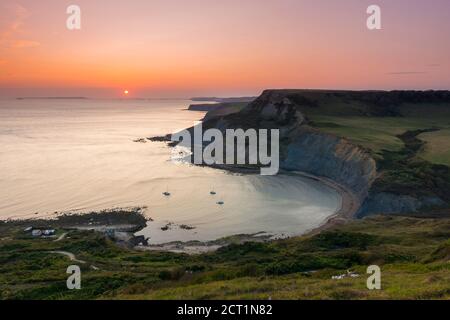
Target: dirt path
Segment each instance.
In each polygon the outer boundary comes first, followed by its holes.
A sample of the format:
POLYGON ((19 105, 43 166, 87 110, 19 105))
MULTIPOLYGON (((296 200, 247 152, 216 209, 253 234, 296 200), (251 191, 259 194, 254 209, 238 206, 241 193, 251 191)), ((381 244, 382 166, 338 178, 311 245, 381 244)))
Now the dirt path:
POLYGON ((82 260, 77 259, 75 255, 73 253, 65 251, 50 251, 50 253, 58 254, 63 255, 69 258, 71 261, 76 262, 83 264, 87 263, 86 262, 82 260))
POLYGON ((53 241, 57 242, 63 240, 67 235, 69 233, 65 233, 61 234, 58 238, 53 241))
MULTIPOLYGON (((69 258, 71 261, 82 264, 86 264, 86 261, 81 260, 77 259, 75 255, 73 253, 65 251, 50 251, 50 253, 58 254, 63 255, 69 258)), ((94 270, 100 270, 100 268, 96 267, 97 266, 91 264, 90 267, 94 270)))

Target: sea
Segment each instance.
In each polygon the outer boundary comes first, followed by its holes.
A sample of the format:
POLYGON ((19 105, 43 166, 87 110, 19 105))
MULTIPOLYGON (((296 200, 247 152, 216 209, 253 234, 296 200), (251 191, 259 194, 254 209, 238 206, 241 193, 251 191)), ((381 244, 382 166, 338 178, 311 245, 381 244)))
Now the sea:
POLYGON ((188 111, 190 100, 29 99, 0 99, 0 219, 51 218, 64 213, 82 213, 123 208, 141 207, 149 221, 146 228, 139 233, 148 236, 151 244, 193 240, 206 241, 239 234, 267 233, 274 237, 285 237, 302 234, 320 225, 341 207, 341 197, 335 190, 314 180, 287 173, 271 176, 233 174, 222 170, 195 166, 180 160, 176 155, 180 152, 163 142, 149 142, 146 138, 176 132, 193 125, 203 117, 205 113, 188 111), (162 192, 169 192, 171 196, 164 196, 162 192))

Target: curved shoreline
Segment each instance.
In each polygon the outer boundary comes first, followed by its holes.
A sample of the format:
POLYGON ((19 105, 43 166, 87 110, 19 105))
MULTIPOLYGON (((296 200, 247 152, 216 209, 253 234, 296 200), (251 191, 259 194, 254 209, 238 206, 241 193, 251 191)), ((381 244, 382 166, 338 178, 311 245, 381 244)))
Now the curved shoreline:
MULTIPOLYGON (((282 171, 280 172, 299 176, 316 181, 336 191, 341 196, 341 206, 336 212, 329 216, 321 223, 316 227, 299 234, 291 237, 309 235, 313 235, 339 224, 341 224, 353 219, 360 206, 359 198, 349 189, 330 179, 313 175, 305 172, 295 171, 282 171)), ((226 242, 227 237, 210 241, 174 241, 166 243, 151 245, 144 247, 135 247, 141 250, 162 251, 166 251, 179 253, 198 254, 215 251, 219 248, 229 244, 232 242, 226 242)), ((259 174, 259 169, 244 167, 230 167, 223 165, 219 166, 209 166, 211 167, 239 174, 259 174)), ((271 237, 248 235, 240 235, 238 242, 242 242, 253 241, 262 242, 276 240, 271 237)), ((233 235, 228 236, 233 238, 233 235)))
POLYGON ((320 182, 333 189, 341 196, 341 207, 332 215, 326 218, 326 219, 322 224, 315 228, 309 231, 304 233, 304 235, 311 235, 316 234, 320 232, 336 225, 344 223, 354 218, 361 204, 359 199, 351 190, 336 182, 328 178, 315 176, 307 173, 301 172, 292 172, 298 175, 320 182))
MULTIPOLYGON (((56 220, 52 219, 40 219, 36 220, 24 219, 20 219, 15 222, 22 227, 30 225, 50 224, 59 229, 68 229, 93 230, 104 233, 106 229, 116 229, 129 234, 130 239, 135 238, 134 234, 144 228, 146 219, 142 215, 142 210, 135 208, 133 216, 136 224, 124 229, 123 224, 129 219, 123 213, 132 213, 127 211, 116 212, 112 211, 108 214, 108 212, 98 213, 92 212, 87 214, 65 215, 59 216, 56 220)), ((268 233, 259 232, 254 234, 234 234, 213 240, 209 241, 174 241, 165 243, 143 246, 136 246, 136 242, 130 245, 134 248, 140 250, 165 251, 180 253, 195 254, 199 254, 214 251, 222 247, 233 243, 238 244, 249 242, 266 242, 276 240, 275 235, 268 233)), ((333 213, 327 217, 315 227, 289 237, 295 237, 316 234, 333 226, 344 223, 354 218, 360 204, 358 197, 345 187, 328 178, 317 176, 303 172, 297 171, 281 171, 281 173, 308 179, 318 182, 329 188, 334 190, 340 195, 341 201, 340 207, 333 213)), ((259 173, 259 169, 253 168, 226 168, 222 167, 220 168, 236 174, 249 175, 259 173)), ((54 241, 62 240, 67 233, 65 233, 54 241)), ((8 223, 14 223, 10 219, 8 223)))
MULTIPOLYGON (((330 223, 336 224, 339 220, 344 221, 354 218, 354 217, 361 204, 361 202, 358 197, 348 188, 331 179, 324 177, 311 174, 306 172, 298 171, 294 171, 280 170, 280 173, 283 173, 292 175, 296 175, 316 181, 317 181, 335 190, 341 197, 342 201, 341 208, 332 215, 326 219, 326 223, 318 228, 323 228, 330 223)), ((207 166, 235 173, 246 174, 259 174, 259 169, 244 167, 231 167, 224 165, 207 166)), ((318 229, 316 228, 312 230, 318 229)))

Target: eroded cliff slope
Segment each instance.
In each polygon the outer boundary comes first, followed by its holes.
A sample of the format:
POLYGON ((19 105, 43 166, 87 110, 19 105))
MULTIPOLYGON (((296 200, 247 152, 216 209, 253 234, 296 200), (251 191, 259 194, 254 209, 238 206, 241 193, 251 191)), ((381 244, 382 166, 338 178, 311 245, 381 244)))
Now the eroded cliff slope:
POLYGON ((224 130, 230 128, 276 128, 280 130, 280 165, 281 169, 293 171, 301 171, 331 179, 351 190, 362 202, 367 195, 371 185, 376 177, 376 163, 366 151, 344 139, 336 136, 324 133, 310 126, 308 118, 302 111, 303 106, 293 99, 285 91, 267 90, 260 97, 250 104, 240 112, 223 117, 216 118, 206 122, 205 127, 214 127, 224 130))
POLYGON ((447 207, 450 203, 450 167, 426 162, 418 156, 421 143, 420 140, 404 141, 403 136, 408 136, 411 128, 421 129, 417 132, 446 129, 450 120, 450 91, 349 91, 327 90, 265 90, 262 95, 239 112, 224 116, 206 117, 205 126, 218 128, 222 130, 229 128, 240 128, 244 129, 257 128, 280 128, 280 165, 282 169, 302 171, 331 179, 351 190, 360 199, 361 207, 357 215, 360 217, 372 214, 384 213, 413 212, 424 209, 431 210, 447 207), (370 124, 373 127, 354 126, 355 120, 370 124), (403 146, 394 151, 396 145, 403 146), (374 134, 374 127, 379 126, 374 134))

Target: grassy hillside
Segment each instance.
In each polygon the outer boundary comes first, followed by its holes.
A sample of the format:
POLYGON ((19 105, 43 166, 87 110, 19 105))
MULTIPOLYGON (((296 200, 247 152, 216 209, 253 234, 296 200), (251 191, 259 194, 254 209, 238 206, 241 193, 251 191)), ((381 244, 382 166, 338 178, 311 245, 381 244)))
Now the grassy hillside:
POLYGON ((325 298, 338 299, 397 298, 450 298, 450 218, 399 217, 375 217, 353 222, 313 236, 299 237, 265 243, 249 243, 221 248, 217 252, 195 256, 158 252, 142 252, 119 247, 101 234, 93 232, 70 231, 67 237, 59 242, 49 239, 32 239, 23 235, 21 228, 10 224, 0 228, 0 298, 5 299, 72 299, 122 298, 169 299, 176 298, 199 299, 227 298, 288 299, 304 298, 309 299, 325 298), (65 284, 67 278, 66 267, 73 263, 66 257, 49 251, 64 250, 75 254, 77 258, 86 261, 82 267, 82 290, 67 290, 65 284), (369 264, 378 264, 382 269, 382 291, 368 291, 365 285, 366 277, 365 270, 369 264), (358 273, 359 277, 333 281, 330 276, 344 273, 349 269, 358 273))
MULTIPOLYGON (((295 103, 302 113, 306 115, 312 125, 326 132, 347 138, 351 141, 371 151, 376 159, 383 159, 383 151, 399 151, 405 146, 398 136, 408 131, 433 128, 439 129, 439 132, 423 134, 424 141, 429 142, 429 146, 422 158, 436 164, 446 164, 450 163, 448 136, 450 129, 450 91, 354 91, 312 90, 268 90, 250 106, 255 110, 259 110, 260 104, 268 103, 267 99, 263 98, 265 94, 270 93, 279 94, 295 103)), ((253 115, 250 111, 244 115, 239 114, 226 118, 231 121, 237 118, 239 123, 245 128, 255 126, 252 120, 253 115)), ((232 108, 231 103, 227 114, 239 112, 246 105, 237 105, 232 108)))
MULTIPOLYGON (((194 256, 164 252, 147 252, 129 249, 118 245, 102 234, 91 231, 58 230, 59 234, 68 233, 60 242, 53 239, 34 239, 23 233, 24 223, 0 223, 0 299, 172 299, 176 298, 197 299, 237 298, 254 299, 450 299, 450 210, 442 209, 407 215, 375 216, 336 226, 319 234, 261 243, 232 244, 215 252, 194 256), (66 267, 74 263, 67 256, 53 252, 62 251, 74 254, 82 262, 82 290, 66 290, 66 267), (382 272, 382 290, 372 292, 366 288, 366 267, 372 264, 380 265, 382 272), (345 274, 348 270, 358 273, 360 277, 335 280, 331 276, 345 274)), ((447 92, 419 94, 414 92, 371 92, 363 94, 344 91, 306 91, 290 90, 283 92, 298 104, 314 126, 324 131, 345 137, 370 151, 376 160, 381 174, 373 186, 374 191, 421 196, 436 195, 450 202, 449 136, 450 132, 450 96, 447 92)), ((239 123, 251 126, 253 119, 236 114, 233 119, 239 119, 239 123)))
POLYGON ((420 157, 432 163, 440 164, 450 166, 450 128, 444 129, 434 132, 424 133, 419 136, 420 139, 426 142, 426 146, 423 151, 420 155, 420 157))
POLYGON ((420 136, 424 141, 429 142, 432 149, 427 150, 432 155, 436 154, 441 155, 440 162, 439 158, 424 156, 425 159, 438 164, 443 164, 450 163, 450 151, 448 139, 450 132, 450 116, 444 117, 439 113, 435 114, 430 114, 425 117, 412 116, 392 117, 339 116, 331 116, 319 114, 309 114, 308 117, 312 122, 313 126, 320 128, 323 131, 347 138, 354 143, 362 146, 370 150, 374 153, 375 158, 381 158, 383 150, 394 151, 400 151, 404 145, 398 136, 407 131, 432 128, 440 130, 436 132, 423 134, 420 136))
POLYGON ((405 117, 396 118, 388 117, 334 117, 312 116, 313 124, 324 131, 344 137, 357 144, 369 150, 377 161, 377 165, 380 176, 375 182, 372 189, 378 192, 387 192, 418 197, 436 196, 450 203, 450 161, 449 136, 450 128, 446 118, 432 117, 424 119, 405 117), (409 133, 415 136, 408 139, 409 133))

